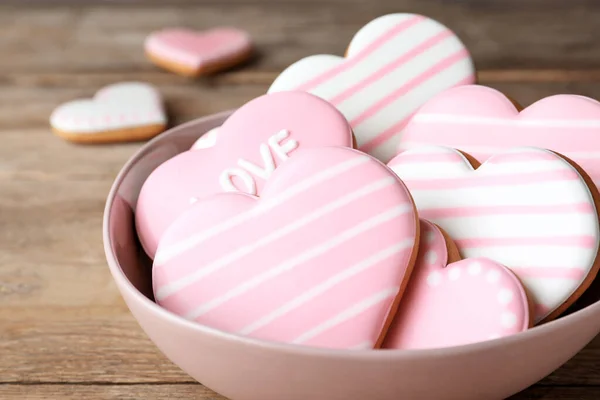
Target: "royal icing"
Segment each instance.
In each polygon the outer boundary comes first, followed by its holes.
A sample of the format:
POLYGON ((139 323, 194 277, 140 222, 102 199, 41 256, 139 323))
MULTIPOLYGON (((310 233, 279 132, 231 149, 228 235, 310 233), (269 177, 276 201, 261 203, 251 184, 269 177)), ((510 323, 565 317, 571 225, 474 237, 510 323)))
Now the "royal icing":
POLYGON ((531 147, 515 148, 493 156, 475 170, 462 153, 449 147, 429 146, 405 151, 396 157, 388 164, 409 187, 421 217, 430 220, 446 231, 455 242, 464 258, 487 257, 510 268, 526 286, 536 307, 534 321, 539 322, 549 317, 556 310, 572 303, 578 295, 578 289, 596 275, 596 269, 594 265, 598 251, 598 215, 590 190, 575 168, 561 157, 550 151, 531 147))
POLYGON ((210 130, 203 135, 197 140, 194 143, 191 148, 191 150, 205 149, 206 148, 213 147, 216 143, 218 132, 218 127, 210 130))
POLYGON ((351 349, 372 348, 378 344, 407 275, 418 230, 416 213, 408 190, 389 169, 372 157, 350 148, 331 147, 301 150, 275 171, 259 198, 239 193, 222 193, 199 200, 171 225, 160 242, 153 267, 153 284, 156 301, 164 308, 185 318, 225 331, 262 339, 312 346, 351 349))
POLYGON ((446 239, 437 226, 425 220, 421 220, 419 252, 409 283, 385 340, 383 347, 397 349, 418 349, 456 346, 504 337, 528 329, 530 321, 528 300, 525 290, 517 277, 508 268, 486 258, 475 258, 449 263, 446 239))
POLYGON ((239 191, 254 195, 260 195, 262 188, 275 169, 298 149, 325 146, 352 146, 352 131, 344 117, 336 108, 314 95, 299 91, 263 95, 247 103, 232 114, 218 130, 218 141, 211 147, 184 152, 162 164, 148 177, 141 190, 137 206, 136 223, 141 242, 149 256, 153 257, 159 238, 167 227, 192 203, 205 196, 225 191, 239 191))
POLYGON ((600 147, 600 103, 590 98, 578 95, 555 95, 540 100, 519 112, 513 103, 502 93, 489 87, 477 85, 469 85, 451 89, 440 94, 429 101, 417 112, 407 126, 399 147, 400 151, 426 145, 443 145, 463 150, 482 162, 494 154, 511 147, 520 146, 531 146, 545 148, 555 151, 573 160, 591 176, 596 186, 600 186, 600 152, 594 150, 600 147))
POLYGON ((202 32, 181 28, 169 28, 151 34, 145 41, 145 48, 147 52, 156 56, 187 67, 198 70, 204 69, 208 65, 212 65, 232 59, 249 52, 252 46, 250 37, 246 32, 232 28, 217 28, 202 32))
POLYGON ((164 125, 167 121, 160 94, 154 87, 148 84, 137 82, 125 82, 107 86, 98 91, 92 99, 83 99, 71 101, 61 105, 54 110, 50 118, 50 123, 53 128, 66 133, 88 134, 132 128, 149 125, 164 125))
POLYGON ((343 112, 350 122, 356 135, 358 148, 375 156, 383 161, 387 161, 396 154, 396 148, 406 122, 416 109, 437 93, 453 86, 474 83, 474 68, 467 50, 453 32, 434 20, 416 14, 390 14, 375 19, 358 31, 350 43, 345 58, 331 55, 316 55, 305 58, 289 66, 271 85, 269 92, 294 89, 307 91, 326 99, 343 112))

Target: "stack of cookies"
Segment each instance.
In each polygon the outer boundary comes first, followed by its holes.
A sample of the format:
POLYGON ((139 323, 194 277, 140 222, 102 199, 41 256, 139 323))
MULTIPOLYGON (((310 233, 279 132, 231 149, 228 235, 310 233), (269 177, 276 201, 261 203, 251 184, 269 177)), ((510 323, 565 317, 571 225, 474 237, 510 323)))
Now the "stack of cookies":
POLYGON ((600 180, 600 154, 594 150, 600 128, 600 103, 578 95, 555 95, 522 110, 497 90, 475 84, 475 71, 467 49, 449 29, 426 17, 410 14, 392 14, 376 18, 361 29, 351 41, 345 57, 322 55, 307 57, 288 67, 274 82, 267 93, 244 104, 219 127, 202 136, 191 148, 159 165, 143 183, 136 209, 136 226, 141 245, 153 261, 153 286, 156 303, 183 318, 231 333, 267 340, 308 346, 345 349, 416 349, 445 347, 496 339, 521 332, 559 317, 589 287, 597 272, 600 234, 597 203, 600 180))

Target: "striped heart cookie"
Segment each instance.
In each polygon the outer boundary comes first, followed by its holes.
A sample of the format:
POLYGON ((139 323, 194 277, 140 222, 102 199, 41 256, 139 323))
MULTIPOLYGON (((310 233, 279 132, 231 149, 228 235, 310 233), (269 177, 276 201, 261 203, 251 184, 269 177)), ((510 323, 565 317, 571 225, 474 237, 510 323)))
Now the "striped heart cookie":
POLYGON ((107 86, 98 91, 92 99, 75 100, 61 105, 54 110, 50 118, 50 123, 54 133, 59 136, 70 141, 84 143, 101 143, 146 140, 163 131, 166 127, 167 119, 159 92, 152 85, 138 82, 124 82, 107 86))
POLYGON ((168 226, 193 203, 199 199, 212 194, 229 191, 239 191, 259 196, 263 187, 275 169, 286 160, 298 149, 325 146, 353 146, 353 134, 348 122, 336 108, 318 97, 305 92, 298 91, 263 95, 248 102, 233 113, 218 129, 218 141, 213 132, 201 143, 202 149, 195 148, 177 155, 159 166, 148 176, 141 189, 136 208, 136 228, 142 245, 149 256, 153 259, 158 241, 168 226))
POLYGON ((437 348, 463 345, 507 336, 524 331, 531 326, 529 304, 525 289, 515 274, 502 265, 486 258, 476 258, 459 260, 458 251, 455 245, 437 226, 426 220, 421 220, 420 242, 417 260, 408 285, 383 345, 384 348, 409 349, 437 348))
POLYGON ((416 113, 407 126, 399 146, 399 151, 427 145, 443 145, 456 148, 466 152, 482 162, 502 150, 518 146, 531 146, 545 148, 555 151, 574 161, 588 173, 596 185, 600 187, 600 152, 594 150, 600 148, 600 102, 587 97, 576 95, 555 95, 540 100, 521 111, 502 93, 489 87, 477 85, 468 85, 450 89, 438 95, 428 102, 416 113))
POLYGON ((416 109, 439 92, 457 85, 473 83, 475 79, 473 65, 469 54, 464 45, 451 30, 433 20, 416 14, 390 14, 375 19, 358 31, 348 47, 345 58, 332 55, 316 55, 305 58, 289 66, 271 85, 269 92, 274 92, 293 89, 308 91, 326 99, 343 112, 350 122, 356 135, 358 148, 386 162, 395 155, 398 142, 406 122, 416 109))
POLYGON ((185 318, 221 330, 260 339, 320 347, 352 349, 374 348, 380 345, 408 279, 416 255, 418 220, 409 192, 400 180, 384 165, 372 157, 353 149, 338 147, 302 149, 276 170, 264 188, 260 198, 242 193, 222 193, 200 200, 171 225, 160 242, 153 267, 153 288, 157 303, 168 310, 185 318))
POLYGON ((535 322, 546 321, 554 318, 567 308, 589 285, 596 275, 599 238, 598 216, 595 201, 597 194, 595 187, 588 187, 584 173, 557 154, 547 150, 529 147, 514 148, 493 156, 475 170, 465 155, 454 149, 438 146, 429 146, 406 151, 397 156, 388 164, 408 186, 419 211, 419 216, 435 223, 445 230, 455 242, 464 258, 487 257, 510 268, 526 286, 535 305, 535 322))

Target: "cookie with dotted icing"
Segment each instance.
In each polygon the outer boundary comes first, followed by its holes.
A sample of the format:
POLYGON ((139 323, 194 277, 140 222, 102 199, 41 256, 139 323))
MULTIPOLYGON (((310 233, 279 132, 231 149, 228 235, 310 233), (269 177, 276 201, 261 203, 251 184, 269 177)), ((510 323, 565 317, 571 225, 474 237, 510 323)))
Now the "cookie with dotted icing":
POLYGON ((419 226, 414 204, 406 187, 386 166, 375 159, 354 149, 338 147, 302 149, 277 169, 265 186, 261 198, 243 193, 222 193, 199 200, 169 227, 161 241, 153 264, 153 288, 157 303, 166 309, 187 319, 225 331, 260 339, 319 347, 354 349, 374 348, 380 345, 408 279, 417 253, 419 226))
POLYGON ((468 344, 507 336, 527 330, 533 323, 526 291, 517 277, 508 268, 487 258, 476 258, 460 260, 456 246, 435 224, 425 220, 421 220, 419 253, 409 283, 400 303, 392 324, 386 336, 383 347, 393 349, 418 349, 448 347, 468 344))
POLYGON ((576 162, 590 175, 596 186, 600 186, 600 152, 596 151, 600 146, 600 102, 585 96, 562 94, 546 97, 522 110, 510 99, 496 89, 479 85, 468 85, 446 90, 426 103, 414 116, 408 124, 399 146, 399 151, 430 145, 442 145, 452 147, 466 152, 482 163, 494 154, 515 146, 533 146, 555 151, 576 162))
POLYGON ((326 99, 341 110, 350 122, 356 135, 359 150, 366 152, 386 162, 396 154, 396 148, 406 123, 411 115, 425 102, 438 93, 453 86, 473 83, 475 79, 474 67, 467 49, 453 32, 435 20, 416 14, 399 13, 381 16, 373 20, 359 30, 350 42, 345 58, 332 55, 315 55, 299 60, 281 73, 271 85, 269 92, 294 89, 307 91, 326 99))
POLYGON ((548 321, 558 316, 583 293, 597 274, 598 266, 599 235, 597 204, 598 194, 588 176, 576 165, 551 151, 530 147, 514 148, 493 156, 476 169, 472 165, 475 161, 457 150, 440 146, 429 146, 404 151, 388 164, 406 184, 410 190, 421 217, 435 223, 445 230, 455 242, 464 258, 487 257, 510 268, 523 282, 535 305, 535 323, 548 321))
POLYGON ((110 85, 99 90, 92 99, 83 99, 71 101, 61 105, 54 110, 50 118, 50 124, 54 133, 62 138, 73 142, 84 143, 98 143, 121 142, 144 140, 151 138, 166 129, 167 119, 161 96, 157 90, 151 85, 139 82, 124 82, 110 85))
POLYGON ((213 146, 184 152, 165 162, 152 172, 143 185, 138 199, 136 215, 136 226, 141 243, 149 256, 153 257, 159 239, 167 227, 191 204, 201 198, 219 192, 241 191, 253 195, 260 195, 263 187, 273 171, 290 157, 297 149, 326 146, 353 147, 353 134, 348 122, 336 108, 318 97, 302 91, 291 91, 264 95, 250 101, 235 111, 218 129, 218 139, 213 146))
POLYGON ((183 76, 195 77, 216 72, 239 64, 250 58, 253 48, 250 36, 246 31, 229 27, 221 27, 203 31, 198 31, 182 28, 169 28, 154 32, 148 36, 145 42, 146 55, 154 64, 167 70, 183 76))

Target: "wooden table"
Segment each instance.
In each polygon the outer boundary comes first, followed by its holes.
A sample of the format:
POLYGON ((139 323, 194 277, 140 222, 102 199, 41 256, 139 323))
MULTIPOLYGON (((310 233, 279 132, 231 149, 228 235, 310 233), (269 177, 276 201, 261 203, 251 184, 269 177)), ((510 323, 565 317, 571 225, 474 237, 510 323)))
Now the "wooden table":
MULTIPOLYGON (((277 0, 110 2, 82 5, 77 2, 15 2, 0 8, 0 248, 0 399, 224 399, 198 384, 168 361, 143 334, 124 304, 106 268, 101 236, 101 220, 105 198, 116 173, 140 144, 89 146, 70 145, 49 133, 48 118, 53 108, 64 101, 92 95, 101 86, 123 80, 143 80, 157 85, 164 95, 174 124, 237 106, 263 93, 279 71, 297 59, 315 53, 342 54, 354 31, 373 18, 386 13, 408 11, 432 16, 454 29, 470 48, 478 68, 479 82, 501 89, 525 105, 544 96, 562 92, 600 97, 600 37, 597 30, 600 7, 595 1, 533 0, 462 1, 424 0, 329 0, 325 1, 277 0), (257 58, 244 67, 205 79, 189 80, 159 70, 145 60, 141 46, 147 33, 173 24, 205 29, 215 24, 232 25, 249 30, 259 49, 257 58)), ((560 370, 512 399, 600 399, 600 336, 560 370)))

